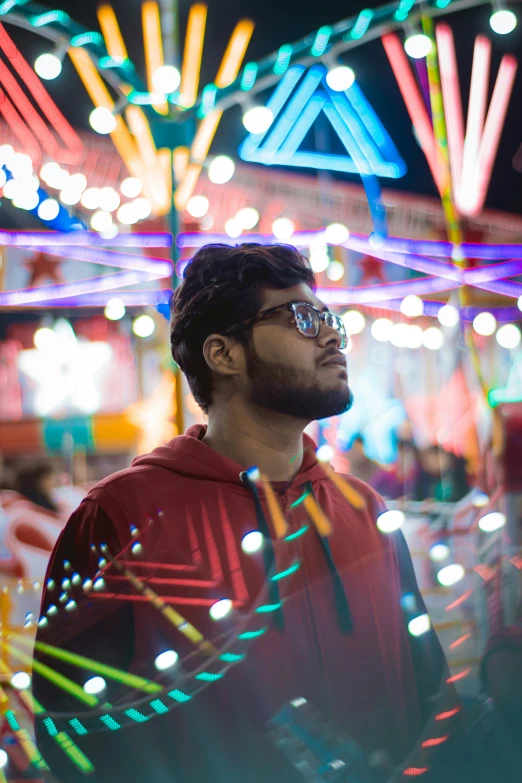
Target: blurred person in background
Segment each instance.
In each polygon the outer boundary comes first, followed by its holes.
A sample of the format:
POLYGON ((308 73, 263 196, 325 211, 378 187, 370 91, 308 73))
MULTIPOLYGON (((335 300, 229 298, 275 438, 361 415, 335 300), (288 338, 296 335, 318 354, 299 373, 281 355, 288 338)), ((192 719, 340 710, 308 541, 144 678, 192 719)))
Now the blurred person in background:
POLYGON ((367 456, 365 450, 365 443, 362 435, 357 434, 354 438, 349 451, 346 455, 349 461, 350 469, 350 475, 372 485, 372 479, 376 473, 382 470, 382 466, 377 462, 367 456))
MULTIPOLYGON (((305 701, 369 756, 376 751, 399 764, 413 752, 412 766, 434 765, 450 745, 422 750, 419 738, 435 709, 455 707, 452 693, 446 707, 448 669, 437 636, 430 626, 417 636, 409 632, 401 597, 408 593, 418 615, 427 614, 402 531, 383 534, 376 519, 386 509, 382 500, 366 483, 352 476, 339 477, 317 460, 315 444, 303 431, 310 422, 343 413, 353 405, 343 347, 348 343, 343 323, 315 294, 315 278, 307 260, 290 246, 244 244, 233 247, 212 245, 201 248, 188 265, 172 304, 171 355, 185 373, 195 399, 208 416, 208 426, 199 424, 95 486, 69 520, 50 558, 36 640, 161 684, 157 715, 147 694, 130 690, 123 680, 107 682, 96 710, 114 710, 121 731, 93 731, 73 738, 96 766, 90 780, 165 783, 302 782, 300 770, 268 735, 267 726, 286 707, 305 701), (166 650, 179 662, 159 675, 154 660, 166 650), (130 576, 133 572, 159 597, 159 606, 130 576), (89 587, 67 585, 73 569, 89 587), (137 723, 122 708, 137 703, 137 723), (254 634, 247 645, 237 633, 254 634)), ((86 707, 35 669, 33 673, 33 695, 52 714, 75 718, 86 707)), ((78 783, 78 774, 39 719, 35 729, 42 754, 63 783, 78 783)), ((82 688, 90 673, 54 659, 52 665, 82 688)), ((290 719, 285 736, 300 734, 290 719)))
POLYGON ((431 499, 441 502, 456 502, 463 498, 470 489, 467 476, 466 463, 464 459, 446 451, 440 445, 433 445, 421 451, 421 464, 422 468, 417 479, 415 489, 415 500, 431 499))
POLYGON ((57 486, 58 480, 57 474, 53 465, 49 462, 43 462, 29 467, 22 468, 18 470, 15 482, 15 488, 18 493, 29 500, 36 505, 53 512, 58 512, 58 506, 53 497, 53 492, 57 486))
POLYGON ((419 453, 413 441, 401 439, 397 444, 397 459, 390 469, 382 469, 372 477, 371 486, 386 499, 413 498, 415 495, 416 487, 421 471, 419 453))

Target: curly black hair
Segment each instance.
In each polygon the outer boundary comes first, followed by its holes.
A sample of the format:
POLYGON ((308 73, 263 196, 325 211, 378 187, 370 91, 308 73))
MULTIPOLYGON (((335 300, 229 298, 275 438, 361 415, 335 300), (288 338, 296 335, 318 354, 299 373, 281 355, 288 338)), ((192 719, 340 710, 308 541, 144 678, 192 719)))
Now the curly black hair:
MULTIPOLYGON (((203 345, 209 334, 222 332, 239 322, 254 316, 261 307, 264 288, 284 289, 303 283, 313 288, 315 284, 314 274, 307 259, 293 247, 286 245, 263 246, 258 244, 246 243, 234 247, 218 244, 210 244, 200 248, 184 271, 184 280, 175 292, 171 301, 170 339, 172 356, 185 374, 194 397, 206 414, 212 402, 212 384, 211 373, 203 354, 203 345)), ((237 339, 245 343, 250 339, 251 329, 237 334, 237 339)))

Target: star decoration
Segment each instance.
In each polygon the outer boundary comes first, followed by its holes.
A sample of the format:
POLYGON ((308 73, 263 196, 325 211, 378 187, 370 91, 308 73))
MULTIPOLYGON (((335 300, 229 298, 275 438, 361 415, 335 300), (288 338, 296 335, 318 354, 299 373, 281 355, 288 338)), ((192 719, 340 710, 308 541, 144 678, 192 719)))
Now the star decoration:
POLYGON ((383 271, 382 261, 367 255, 364 258, 357 262, 357 266, 361 269, 362 275, 359 285, 364 285, 373 281, 385 282, 383 271))
POLYGON ((36 254, 27 262, 23 265, 30 271, 30 278, 27 287, 32 288, 36 287, 40 281, 50 281, 57 284, 65 282, 59 265, 60 261, 56 259, 53 259, 42 252, 36 254))
POLYGON ((175 414, 175 398, 174 379, 171 372, 164 372, 160 383, 148 399, 130 405, 126 412, 129 420, 141 430, 141 435, 138 445, 139 453, 150 452, 156 447, 172 439, 177 433, 173 418, 175 414))
POLYGON ((100 395, 93 382, 93 375, 110 360, 112 349, 107 343, 78 340, 69 322, 64 319, 59 319, 53 329, 55 338, 46 340, 45 348, 22 351, 19 356, 19 370, 36 384, 34 403, 35 413, 40 416, 46 416, 56 411, 58 407, 65 403, 69 404, 77 413, 92 414, 98 410, 101 402, 100 395))

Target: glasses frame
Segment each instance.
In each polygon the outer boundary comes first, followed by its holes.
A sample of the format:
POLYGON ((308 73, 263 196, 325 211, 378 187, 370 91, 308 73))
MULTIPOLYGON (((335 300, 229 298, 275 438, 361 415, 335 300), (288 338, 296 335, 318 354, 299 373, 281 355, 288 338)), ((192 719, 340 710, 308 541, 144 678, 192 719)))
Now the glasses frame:
POLYGON ((250 318, 240 322, 220 333, 226 335, 255 325, 258 323, 268 319, 279 312, 287 310, 292 314, 294 325, 298 333, 302 336, 308 339, 316 339, 319 334, 321 323, 331 328, 339 334, 341 338, 341 349, 347 348, 348 340, 348 336, 343 322, 341 318, 327 310, 321 311, 309 302, 305 301, 292 301, 262 311, 250 318), (315 335, 308 335, 302 332, 298 325, 297 316, 295 309, 298 305, 306 306, 317 315, 317 329, 315 335))

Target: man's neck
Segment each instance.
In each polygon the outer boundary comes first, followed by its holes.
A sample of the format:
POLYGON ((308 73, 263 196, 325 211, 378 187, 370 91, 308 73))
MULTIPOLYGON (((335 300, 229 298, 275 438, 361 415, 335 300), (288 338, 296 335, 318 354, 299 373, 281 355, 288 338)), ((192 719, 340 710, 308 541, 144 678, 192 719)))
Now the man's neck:
POLYGON ((303 430, 306 422, 256 407, 246 409, 240 402, 217 411, 210 411, 208 427, 203 442, 214 450, 247 468, 255 466, 271 481, 291 481, 300 468, 303 457, 303 430))

